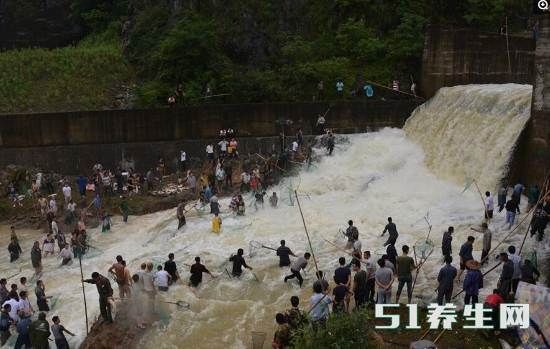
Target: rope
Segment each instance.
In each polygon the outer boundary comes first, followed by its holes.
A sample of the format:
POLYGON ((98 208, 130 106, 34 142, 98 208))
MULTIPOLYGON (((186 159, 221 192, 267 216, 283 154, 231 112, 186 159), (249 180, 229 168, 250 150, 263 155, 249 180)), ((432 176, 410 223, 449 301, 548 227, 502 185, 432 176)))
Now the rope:
POLYGON ((510 51, 509 48, 509 41, 508 28, 507 15, 505 18, 506 36, 507 57, 508 61, 508 71, 510 75, 512 71, 511 68, 510 51))
POLYGON ((302 220, 304 228, 308 241, 309 246, 311 251, 311 253, 314 263, 316 270, 318 276, 319 274, 319 270, 315 255, 313 249, 310 238, 305 221, 299 200, 298 195, 296 189, 294 192, 302 220))
POLYGON ((418 96, 417 96, 413 94, 398 90, 394 90, 393 88, 390 88, 381 84, 380 84, 367 80, 364 81, 370 84, 375 85, 382 88, 395 92, 411 96, 418 99, 425 100, 425 98, 418 96))

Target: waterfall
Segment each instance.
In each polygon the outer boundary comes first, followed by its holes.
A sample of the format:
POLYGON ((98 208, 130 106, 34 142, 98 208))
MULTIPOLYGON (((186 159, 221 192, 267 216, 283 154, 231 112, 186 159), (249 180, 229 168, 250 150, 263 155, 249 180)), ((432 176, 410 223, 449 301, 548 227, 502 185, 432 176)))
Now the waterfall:
POLYGON ((507 174, 508 166, 517 141, 530 116, 530 106, 532 90, 531 85, 507 84, 489 84, 485 85, 469 85, 441 88, 433 98, 416 109, 406 123, 404 129, 408 137, 423 148, 425 155, 425 163, 438 177, 464 184, 468 178, 476 179, 482 190, 495 190, 501 179, 507 174))

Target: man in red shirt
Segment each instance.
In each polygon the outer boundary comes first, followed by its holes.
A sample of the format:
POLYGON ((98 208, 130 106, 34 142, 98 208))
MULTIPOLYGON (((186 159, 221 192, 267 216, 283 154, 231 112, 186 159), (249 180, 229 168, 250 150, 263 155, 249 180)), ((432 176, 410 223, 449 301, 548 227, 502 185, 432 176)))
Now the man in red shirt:
MULTIPOLYGON (((504 302, 503 298, 500 294, 498 289, 493 289, 493 293, 487 296, 484 303, 485 307, 492 309, 492 325, 494 329, 497 329, 499 324, 499 308, 500 304, 504 302)), ((495 334, 498 334, 498 331, 495 330, 495 334)))

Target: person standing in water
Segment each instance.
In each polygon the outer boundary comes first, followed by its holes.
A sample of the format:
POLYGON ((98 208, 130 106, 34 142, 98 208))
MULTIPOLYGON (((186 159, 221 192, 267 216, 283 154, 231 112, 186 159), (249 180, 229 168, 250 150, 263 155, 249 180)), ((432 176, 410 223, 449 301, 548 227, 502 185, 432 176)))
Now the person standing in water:
POLYGON ((121 201, 119 205, 119 209, 122 215, 124 224, 125 223, 127 223, 129 214, 129 208, 128 203, 125 197, 120 195, 121 201))
POLYGON ((272 196, 269 199, 269 200, 271 207, 276 208, 278 204, 278 198, 276 192, 273 192, 272 196))
POLYGON ((60 319, 58 316, 54 316, 52 319, 53 324, 51 326, 51 331, 54 337, 57 349, 68 349, 70 348, 66 338, 63 332, 65 332, 72 336, 75 336, 75 334, 66 329, 63 325, 60 324, 60 319))
POLYGON ((505 185, 502 185, 498 192, 497 201, 499 209, 498 212, 501 212, 504 208, 506 203, 507 193, 507 189, 505 185))
POLYGON ((38 280, 36 283, 35 293, 37 301, 38 310, 41 311, 49 311, 50 309, 48 303, 48 299, 52 297, 50 296, 46 296, 45 291, 45 286, 42 280, 38 280))
POLYGON ((485 219, 488 220, 492 219, 493 218, 494 204, 494 199, 490 192, 486 190, 485 194, 486 198, 485 199, 485 219))
POLYGON ((402 249, 403 254, 396 259, 396 264, 398 279, 398 287, 396 295, 396 299, 395 303, 397 304, 399 300, 405 282, 407 286, 407 294, 408 304, 412 303, 411 302, 412 296, 412 271, 418 267, 415 264, 413 259, 408 255, 409 251, 409 247, 405 244, 402 249))
POLYGON ((280 261, 279 262, 279 267, 281 267, 290 266, 291 262, 289 256, 291 255, 295 257, 297 256, 286 246, 286 244, 285 240, 281 240, 280 243, 280 247, 278 247, 276 251, 276 255, 279 256, 280 261))
POLYGON ((481 259, 481 265, 482 265, 488 262, 488 254, 491 249, 492 232, 491 231, 488 227, 487 223, 483 222, 481 226, 481 230, 472 227, 471 230, 478 232, 483 234, 483 245, 481 259))
POLYGON ((449 255, 444 255, 445 266, 440 269, 437 279, 438 280, 437 295, 437 302, 439 305, 443 305, 443 299, 448 304, 451 300, 454 280, 457 275, 457 271, 455 267, 451 265, 452 261, 452 257, 449 255))
POLYGON ((109 323, 113 322, 111 311, 111 306, 110 301, 113 296, 113 291, 110 283, 108 279, 97 272, 92 272, 92 279, 81 280, 84 282, 96 285, 99 296, 99 302, 100 312, 103 320, 109 323))
POLYGON ((218 213, 215 213, 213 218, 212 219, 212 232, 219 234, 221 230, 222 223, 222 219, 218 216, 218 213))
POLYGON ((62 260, 61 266, 69 265, 72 263, 73 255, 72 251, 70 249, 69 244, 65 244, 61 250, 58 255, 62 260))
POLYGON ((251 271, 253 268, 247 265, 243 256, 244 252, 243 249, 239 248, 237 252, 237 255, 232 255, 229 259, 230 262, 233 262, 232 273, 233 277, 240 277, 242 274, 242 268, 243 266, 251 271))
POLYGON ((306 268, 309 258, 310 260, 311 254, 308 252, 306 252, 303 257, 300 257, 295 261, 291 265, 290 269, 292 274, 287 276, 285 276, 284 280, 285 284, 288 280, 296 277, 298 279, 300 287, 301 287, 303 283, 303 279, 300 273, 301 270, 306 268))
POLYGON ((460 278, 462 274, 466 268, 466 262, 470 260, 473 260, 473 254, 472 256, 473 248, 473 243, 476 239, 472 236, 468 236, 467 241, 461 246, 459 254, 460 258, 460 271, 458 275, 458 279, 460 282, 460 278))
POLYGON ((353 221, 349 219, 348 223, 348 227, 344 233, 348 240, 345 249, 349 249, 353 248, 354 243, 358 240, 359 236, 359 233, 357 228, 353 225, 353 221))
POLYGON ((390 244, 396 245, 395 244, 398 237, 398 233, 394 222, 393 224, 392 217, 388 217, 388 223, 385 227, 381 235, 382 237, 388 230, 389 234, 388 240, 384 243, 384 247, 390 244))
POLYGON ((35 271, 35 278, 39 279, 42 274, 42 252, 40 248, 39 243, 38 241, 35 241, 32 249, 31 250, 31 262, 33 267, 35 271))
POLYGON ((333 133, 331 132, 333 131, 329 131, 328 134, 327 141, 327 145, 328 155, 332 155, 335 145, 335 138, 333 133))
POLYGON ((208 273, 212 278, 216 278, 215 277, 202 263, 201 265, 201 261, 199 256, 195 257, 195 264, 193 264, 190 268, 190 277, 189 286, 194 287, 198 287, 202 281, 203 273, 208 273))
POLYGON ((10 263, 11 263, 17 260, 22 252, 22 250, 17 239, 18 238, 16 238, 12 236, 10 244, 8 246, 8 250, 10 254, 10 263))
POLYGON ((46 319, 46 315, 43 311, 38 314, 38 319, 30 324, 29 329, 29 334, 32 348, 37 349, 45 349, 49 348, 48 339, 51 333, 49 324, 46 319))
POLYGON ((178 226, 178 230, 186 224, 185 211, 185 204, 186 203, 182 202, 177 206, 177 212, 178 226))
POLYGON ((454 227, 450 226, 447 231, 446 230, 443 234, 442 241, 442 254, 444 258, 447 256, 451 256, 452 250, 452 235, 454 231, 454 227))
POLYGON ((174 283, 179 279, 180 279, 179 273, 177 269, 177 266, 174 260, 174 255, 173 253, 169 253, 168 258, 169 260, 165 262, 164 266, 164 270, 168 272, 170 274, 171 278, 170 283, 174 283))

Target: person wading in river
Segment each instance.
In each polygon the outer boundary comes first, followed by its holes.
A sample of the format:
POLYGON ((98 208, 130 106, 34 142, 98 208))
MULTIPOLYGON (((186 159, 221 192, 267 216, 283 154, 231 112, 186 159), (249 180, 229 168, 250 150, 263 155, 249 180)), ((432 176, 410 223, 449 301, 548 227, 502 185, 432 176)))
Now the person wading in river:
POLYGON ((191 265, 190 270, 190 275, 191 273, 189 284, 189 286, 194 287, 198 287, 202 281, 203 273, 209 274, 212 278, 216 278, 215 277, 201 262, 200 257, 195 257, 195 264, 191 265))
POLYGON ((396 241, 398 237, 398 234, 395 223, 392 222, 392 218, 388 216, 388 223, 385 227, 381 235, 383 237, 387 230, 389 234, 388 240, 384 243, 384 247, 390 244, 395 245, 396 241))
POLYGON ((229 259, 229 261, 233 262, 232 275, 234 277, 240 277, 242 274, 242 268, 243 266, 251 271, 253 268, 247 265, 243 256, 244 252, 243 249, 239 248, 237 252, 237 255, 232 255, 229 259))
POLYGON ((178 230, 186 224, 185 211, 185 204, 186 203, 182 202, 178 205, 177 210, 178 228, 178 230))
POLYGON ((281 246, 277 248, 276 253, 277 257, 278 255, 280 260, 279 263, 279 267, 281 267, 290 266, 291 262, 289 257, 290 255, 296 257, 296 255, 284 244, 286 244, 285 240, 281 240, 280 242, 281 246))
POLYGON ((310 259, 311 255, 310 253, 306 252, 303 257, 300 257, 295 261, 291 265, 290 269, 292 274, 287 276, 285 276, 284 280, 285 284, 288 280, 296 277, 298 279, 300 287, 301 287, 303 283, 303 279, 300 273, 301 270, 306 268, 309 259, 310 259))
POLYGON ((108 279, 97 272, 93 272, 90 279, 84 279, 81 281, 88 283, 96 285, 99 296, 99 302, 100 312, 103 320, 109 323, 113 322, 111 311, 111 306, 110 302, 113 296, 113 291, 110 283, 108 279))

